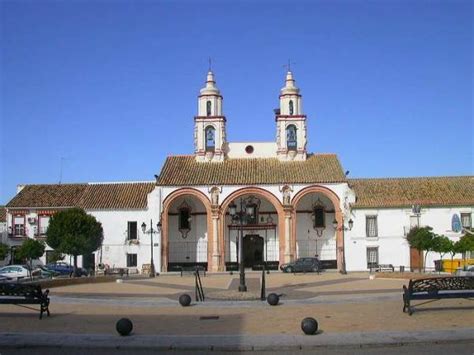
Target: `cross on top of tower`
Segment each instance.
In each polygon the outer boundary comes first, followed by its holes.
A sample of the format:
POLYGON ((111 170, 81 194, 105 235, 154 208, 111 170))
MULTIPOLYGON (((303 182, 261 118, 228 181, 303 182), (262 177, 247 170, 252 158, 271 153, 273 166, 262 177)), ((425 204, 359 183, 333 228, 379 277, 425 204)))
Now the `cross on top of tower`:
POLYGON ((291 70, 291 64, 296 64, 295 62, 291 62, 291 61, 289 58, 287 64, 283 65, 283 67, 285 67, 289 73, 291 70))

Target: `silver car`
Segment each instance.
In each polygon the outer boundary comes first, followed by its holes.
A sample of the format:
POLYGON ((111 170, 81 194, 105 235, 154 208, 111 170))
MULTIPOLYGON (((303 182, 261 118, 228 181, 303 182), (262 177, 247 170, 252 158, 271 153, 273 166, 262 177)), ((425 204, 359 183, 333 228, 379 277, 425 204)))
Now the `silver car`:
POLYGON ((21 265, 9 265, 0 268, 0 277, 4 277, 5 278, 9 281, 11 280, 16 281, 29 277, 29 271, 25 266, 21 265))

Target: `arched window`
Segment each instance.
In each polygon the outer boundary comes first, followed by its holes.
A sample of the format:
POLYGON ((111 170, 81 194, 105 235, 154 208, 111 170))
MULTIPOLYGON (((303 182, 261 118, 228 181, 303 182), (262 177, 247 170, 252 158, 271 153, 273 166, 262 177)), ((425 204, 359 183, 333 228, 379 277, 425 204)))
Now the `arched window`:
POLYGON ((293 115, 294 111, 294 105, 292 100, 290 100, 289 103, 289 115, 293 115))
POLYGON ((205 128, 206 151, 212 151, 212 153, 215 149, 215 128, 211 126, 209 126, 205 128))
POLYGON ((294 125, 290 125, 286 128, 287 148, 289 150, 296 150, 297 148, 297 133, 296 126, 294 125))
POLYGON ((212 106, 211 101, 207 101, 206 104, 206 110, 207 116, 211 116, 211 108, 212 106))

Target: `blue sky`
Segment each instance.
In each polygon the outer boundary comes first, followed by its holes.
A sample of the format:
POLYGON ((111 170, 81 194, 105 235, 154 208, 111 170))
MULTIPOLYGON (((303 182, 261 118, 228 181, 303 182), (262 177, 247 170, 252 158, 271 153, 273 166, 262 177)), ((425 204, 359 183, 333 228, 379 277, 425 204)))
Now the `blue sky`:
POLYGON ((193 153, 193 119, 197 109, 197 95, 204 82, 210 55, 218 85, 223 95, 229 141, 271 141, 275 139, 274 109, 278 106, 279 91, 284 82, 284 65, 290 57, 297 84, 302 89, 304 113, 308 115, 308 151, 337 153, 345 169, 350 170, 350 177, 430 176, 473 174, 473 8, 469 1, 101 1, 1 1, 1 54, 0 203, 7 203, 15 194, 16 185, 22 183, 55 183, 59 182, 62 159, 62 182, 154 180, 167 155, 193 153))

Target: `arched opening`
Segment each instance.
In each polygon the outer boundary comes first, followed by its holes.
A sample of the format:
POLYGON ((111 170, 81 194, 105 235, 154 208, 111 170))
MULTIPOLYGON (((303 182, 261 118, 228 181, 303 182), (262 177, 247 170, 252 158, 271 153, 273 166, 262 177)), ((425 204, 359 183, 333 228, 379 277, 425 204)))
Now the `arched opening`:
POLYGON ((341 269, 343 256, 343 239, 342 231, 335 228, 333 224, 334 220, 338 221, 339 226, 342 219, 342 214, 339 204, 339 199, 335 193, 325 187, 313 186, 302 190, 294 197, 293 202, 294 209, 293 214, 295 222, 293 228, 293 242, 295 253, 297 258, 306 257, 313 257, 317 255, 322 263, 322 267, 326 269, 341 269))
POLYGON ((212 112, 212 105, 211 101, 207 101, 206 104, 206 112, 207 116, 211 116, 212 112))
POLYGON ((288 125, 286 129, 287 147, 288 150, 297 150, 297 130, 295 125, 291 124, 292 125, 288 125))
POLYGON ((294 113, 294 105, 292 100, 290 100, 289 103, 289 115, 293 115, 294 113))
POLYGON ((221 210, 221 228, 222 242, 223 268, 229 271, 238 269, 240 244, 242 241, 242 260, 247 268, 259 269, 264 265, 269 269, 277 269, 284 255, 281 251, 284 246, 284 239, 282 239, 284 218, 282 205, 274 195, 262 189, 254 188, 246 188, 233 193, 223 202, 221 210))
POLYGON ((214 152, 215 150, 215 128, 212 126, 207 126, 205 130, 205 136, 206 142, 205 147, 207 152, 214 152))
POLYGON ((210 224, 210 203, 206 196, 200 192, 192 189, 183 189, 176 191, 166 198, 163 204, 162 227, 162 267, 163 271, 180 271, 182 267, 203 266, 208 270, 211 250, 212 236, 210 224))

